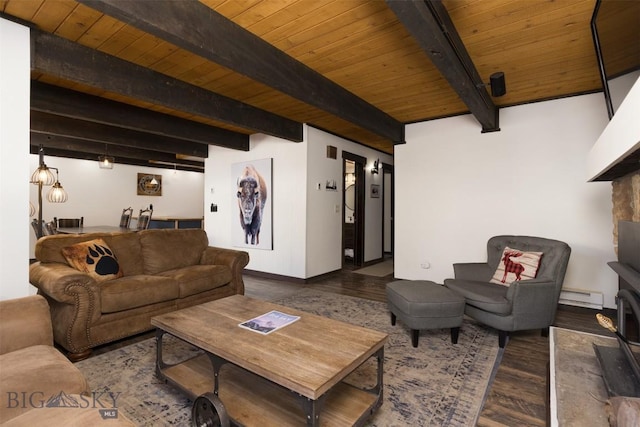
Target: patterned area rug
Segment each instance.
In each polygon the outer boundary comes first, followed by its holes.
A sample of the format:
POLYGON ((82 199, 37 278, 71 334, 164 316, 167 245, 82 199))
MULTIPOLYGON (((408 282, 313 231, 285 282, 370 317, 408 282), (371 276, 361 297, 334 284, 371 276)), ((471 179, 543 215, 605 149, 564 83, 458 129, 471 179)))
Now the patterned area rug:
MULTIPOLYGON (((449 330, 421 331, 418 349, 411 347, 410 332, 399 323, 391 327, 386 304, 357 298, 307 289, 276 302, 286 306, 381 331, 390 334, 385 349, 384 382, 384 400, 382 406, 366 424, 373 427, 412 426, 474 426, 483 404, 486 392, 491 381, 493 369, 498 366, 500 355, 496 333, 466 318, 460 332, 458 345, 451 344, 449 330)), ((93 391, 119 393, 116 407, 140 426, 190 426, 191 402, 176 389, 158 380, 155 375, 155 339, 148 339, 77 363, 78 368, 85 374, 93 391)), ((362 384, 373 383, 375 369, 373 360, 361 367, 349 377, 348 382, 362 384)), ((174 354, 179 358, 198 351, 176 339, 165 339, 165 344, 171 347, 164 354, 174 354)))

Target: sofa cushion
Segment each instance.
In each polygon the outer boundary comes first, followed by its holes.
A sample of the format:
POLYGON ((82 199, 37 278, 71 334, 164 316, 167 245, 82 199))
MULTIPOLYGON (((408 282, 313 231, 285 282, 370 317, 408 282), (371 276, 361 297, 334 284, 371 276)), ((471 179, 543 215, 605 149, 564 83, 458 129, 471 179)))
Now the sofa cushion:
POLYGON ((46 236, 37 240, 35 248, 35 258, 39 261, 45 263, 57 263, 68 264, 62 253, 61 248, 74 244, 99 238, 104 239, 112 248, 116 252, 116 256, 122 256, 118 253, 116 245, 111 246, 113 236, 117 235, 124 239, 138 240, 137 233, 90 233, 86 234, 75 235, 67 234, 61 234, 46 236))
POLYGON ((90 389, 83 374, 64 356, 52 346, 44 345, 37 345, 8 353, 0 356, 0 394, 5 402, 0 407, 0 424, 25 412, 32 410, 34 406, 45 405, 48 399, 57 395, 62 392, 66 394, 76 394, 89 393, 90 389), (17 400, 15 405, 9 405, 7 399, 13 396, 17 400), (22 401, 24 395, 27 401, 22 401))
POLYGON ((130 232, 126 233, 116 233, 103 237, 105 241, 111 248, 117 257, 123 276, 131 276, 141 274, 143 274, 143 265, 142 252, 140 242, 135 232, 130 232))
POLYGON ((86 273, 93 277, 97 281, 104 281, 114 279, 122 276, 122 272, 115 254, 102 238, 86 241, 62 248, 62 253, 69 264, 76 269, 86 273))
POLYGON ((180 298, 182 298, 222 286, 230 282, 232 278, 231 270, 228 266, 220 265, 196 265, 192 266, 176 269, 159 273, 159 276, 170 277, 178 282, 180 291, 180 298))
POLYGON ((452 279, 446 279, 444 283, 446 287, 452 290, 465 298, 465 303, 493 313, 504 314, 506 315, 511 313, 512 307, 510 301, 506 298, 509 288, 505 286, 484 282, 470 280, 452 279))
POLYGON ((110 313, 122 311, 157 303, 173 300, 179 298, 179 288, 177 282, 173 279, 168 277, 145 275, 138 275, 134 276, 127 276, 107 282, 101 285, 100 293, 102 313, 110 313))
POLYGON ((543 252, 522 251, 505 246, 500 261, 490 282, 507 286, 509 286, 512 282, 517 281, 532 279, 536 277, 540 262, 543 252))
POLYGON ((153 229, 139 232, 139 234, 144 262, 144 274, 156 274, 161 272, 185 267, 199 264, 203 252, 208 245, 208 239, 205 231, 201 229, 153 229))

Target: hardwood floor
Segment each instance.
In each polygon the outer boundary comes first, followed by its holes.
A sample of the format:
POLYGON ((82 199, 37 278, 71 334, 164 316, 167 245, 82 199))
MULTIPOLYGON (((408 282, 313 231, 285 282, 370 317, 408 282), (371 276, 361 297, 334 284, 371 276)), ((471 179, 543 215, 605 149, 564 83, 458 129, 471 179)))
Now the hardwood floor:
MULTIPOLYGON (((549 360, 549 338, 541 336, 540 330, 513 333, 507 342, 500 365, 479 418, 477 425, 490 427, 535 426, 545 426, 547 422, 547 364, 549 360)), ((245 274, 245 295, 266 300, 276 300, 288 296, 305 288, 315 288, 323 291, 386 302, 385 284, 394 280, 392 275, 381 278, 354 273, 348 269, 328 274, 300 283, 245 274)), ((598 334, 612 335, 599 326, 595 318, 596 311, 592 310, 560 305, 554 326, 598 334)), ((94 349, 93 356, 154 336, 153 331, 94 349)), ((608 312, 609 317, 615 318, 615 314, 608 312)))
MULTIPOLYGON (((547 364, 549 360, 549 338, 541 336, 540 330, 513 333, 508 340, 500 365, 477 424, 479 426, 495 427, 500 426, 546 426, 548 417, 547 397, 547 364)), ((346 270, 312 279, 305 284, 294 283, 245 275, 246 294, 257 298, 276 299, 308 287, 335 293, 386 302, 385 285, 394 279, 391 275, 383 278, 362 275, 346 270)), ((554 326, 604 335, 612 335, 599 326, 595 318, 596 310, 560 305, 554 326)), ((607 315, 615 317, 613 313, 607 315)))

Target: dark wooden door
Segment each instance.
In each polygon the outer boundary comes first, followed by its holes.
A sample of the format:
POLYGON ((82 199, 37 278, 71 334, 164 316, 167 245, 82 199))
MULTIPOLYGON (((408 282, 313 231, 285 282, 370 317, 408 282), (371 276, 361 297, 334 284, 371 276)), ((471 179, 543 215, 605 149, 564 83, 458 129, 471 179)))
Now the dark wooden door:
POLYGON ((345 185, 343 185, 343 242, 342 246, 343 260, 343 266, 348 263, 352 262, 354 267, 362 266, 364 262, 364 225, 365 217, 364 213, 365 195, 365 172, 366 158, 350 153, 343 151, 343 174, 345 185), (346 185, 347 171, 349 168, 349 173, 353 173, 353 180, 351 185, 346 185), (347 207, 346 204, 348 194, 353 206, 347 207), (349 249, 353 250, 352 257, 347 255, 349 249), (347 211, 353 218, 347 219, 347 211), (351 198, 351 191, 353 194, 353 198, 351 198))

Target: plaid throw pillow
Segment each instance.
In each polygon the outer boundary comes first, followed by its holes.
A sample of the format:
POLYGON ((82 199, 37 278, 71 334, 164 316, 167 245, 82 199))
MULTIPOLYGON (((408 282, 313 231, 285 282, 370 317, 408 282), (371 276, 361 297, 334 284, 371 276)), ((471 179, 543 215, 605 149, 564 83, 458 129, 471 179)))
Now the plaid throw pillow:
POLYGON ((532 279, 536 277, 543 252, 526 252, 506 247, 504 248, 499 264, 490 282, 502 285, 509 286, 512 282, 517 281, 532 279))

